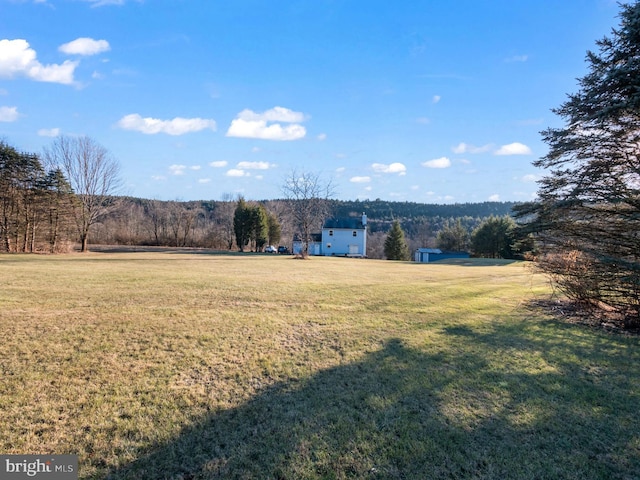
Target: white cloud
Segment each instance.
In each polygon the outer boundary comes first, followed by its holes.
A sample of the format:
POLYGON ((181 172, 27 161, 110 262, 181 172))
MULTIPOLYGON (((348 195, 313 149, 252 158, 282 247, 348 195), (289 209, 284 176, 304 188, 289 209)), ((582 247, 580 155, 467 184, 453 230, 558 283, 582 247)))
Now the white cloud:
POLYGON ((432 103, 437 104, 441 100, 441 96, 439 95, 434 95, 432 99, 432 103))
POLYGON ((283 107, 275 107, 262 113, 257 113, 251 110, 246 109, 239 113, 236 118, 232 121, 226 134, 227 137, 252 138, 268 140, 287 141, 300 139, 306 137, 306 129, 300 123, 305 121, 306 117, 303 113, 293 111, 283 107), (285 126, 278 122, 289 123, 285 126))
POLYGON ((326 140, 327 136, 327 134, 326 133, 322 133, 318 135, 317 138, 320 141, 322 141, 326 140))
POLYGON ((496 202, 500 201, 500 196, 497 194, 493 194, 488 197, 488 201, 496 202))
POLYGON ((210 183, 211 181, 211 179, 207 178, 202 178, 204 179, 200 179, 199 178, 198 183, 203 184, 210 183))
POLYGON ((377 173, 387 173, 394 174, 396 173, 400 175, 406 175, 406 167, 404 164, 395 162, 397 163, 392 163, 388 165, 385 164, 375 163, 371 165, 372 169, 377 173))
POLYGON ((284 127, 279 124, 272 124, 268 126, 265 121, 248 121, 241 119, 234 119, 227 132, 226 136, 230 137, 262 139, 266 140, 289 141, 303 138, 306 134, 306 130, 303 126, 295 124, 284 127))
POLYGON ((445 157, 441 157, 439 158, 427 161, 421 163, 422 166, 429 168, 436 168, 440 169, 447 168, 451 166, 451 162, 449 158, 445 157))
POLYGON ((189 169, 197 171, 201 169, 201 166, 197 165, 193 165, 195 166, 190 166, 189 169))
POLYGON ((496 155, 528 155, 532 154, 531 149, 527 146, 519 142, 515 142, 510 144, 501 146, 498 150, 493 153, 496 155))
POLYGON ((255 169, 260 170, 266 170, 275 166, 267 162, 255 162, 241 161, 236 166, 238 169, 245 170, 255 169))
POLYGON ((526 175, 525 175, 520 179, 524 182, 530 183, 538 181, 539 177, 538 175, 534 174, 528 174, 526 175))
POLYGON ((61 52, 70 55, 81 55, 86 56, 95 55, 99 53, 105 52, 110 50, 110 44, 105 40, 95 40, 91 38, 82 37, 62 45, 57 49, 61 52))
POLYGON ((488 144, 480 147, 462 142, 456 146, 452 147, 452 151, 457 154, 461 154, 468 153, 475 154, 484 153, 489 151, 493 148, 493 144, 488 144))
POLYGON ((305 121, 305 115, 301 112, 296 112, 283 107, 277 106, 262 113, 256 113, 249 109, 246 109, 239 113, 237 117, 238 118, 248 121, 284 122, 287 123, 300 123, 305 121))
POLYGON ((430 124, 431 120, 429 118, 425 117, 420 117, 416 119, 416 121, 417 123, 425 125, 430 124))
POLYGON ((60 133, 60 128, 53 128, 49 129, 42 129, 38 130, 37 134, 40 136, 47 137, 56 137, 61 134, 60 133))
POLYGON ((214 161, 209 163, 209 166, 216 168, 222 168, 227 166, 228 164, 228 162, 223 160, 224 161, 214 161))
POLYGON ((37 59, 36 51, 31 48, 26 40, 20 39, 12 40, 4 39, 0 41, 0 78, 6 78, 25 77, 36 81, 66 84, 74 84, 74 71, 80 62, 67 60, 60 65, 56 64, 46 65, 41 64, 37 59))
POLYGON ((174 164, 170 166, 169 167, 170 172, 171 171, 173 175, 184 175, 186 167, 188 166, 182 165, 174 164))
POLYGON ((233 177, 241 177, 248 176, 251 174, 240 169, 231 169, 226 172, 226 176, 233 177))
POLYGON ((19 116, 19 114, 16 107, 0 106, 0 122, 13 122, 17 120, 19 116))
POLYGON ((526 62, 528 59, 528 55, 524 54, 525 55, 515 55, 511 57, 506 58, 505 61, 506 62, 526 62))
POLYGON ((129 114, 120 119, 117 124, 121 128, 127 130, 138 131, 147 134, 154 134, 163 133, 175 136, 207 129, 214 131, 216 130, 216 122, 211 119, 177 117, 171 120, 162 120, 148 117, 143 118, 138 114, 129 114))
POLYGON ((350 182, 355 183, 368 183, 371 181, 371 177, 367 176, 355 176, 350 179, 350 182))

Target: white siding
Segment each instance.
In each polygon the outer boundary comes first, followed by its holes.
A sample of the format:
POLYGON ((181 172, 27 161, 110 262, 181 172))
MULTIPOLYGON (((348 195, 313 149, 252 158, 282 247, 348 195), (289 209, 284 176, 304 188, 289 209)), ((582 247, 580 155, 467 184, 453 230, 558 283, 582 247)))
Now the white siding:
POLYGON ((362 256, 366 256, 366 230, 362 229, 353 229, 325 228, 322 232, 322 255, 328 256, 335 255, 342 256, 347 255, 362 256))

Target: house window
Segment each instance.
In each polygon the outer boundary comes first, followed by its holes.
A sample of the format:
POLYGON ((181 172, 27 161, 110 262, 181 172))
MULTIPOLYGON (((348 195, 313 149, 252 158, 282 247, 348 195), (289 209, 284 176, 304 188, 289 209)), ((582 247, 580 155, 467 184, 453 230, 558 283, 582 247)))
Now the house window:
POLYGON ((357 231, 354 230, 353 233, 353 237, 356 237, 357 235, 357 231))
POLYGON ((329 230, 329 236, 333 236, 334 234, 333 230, 329 230))

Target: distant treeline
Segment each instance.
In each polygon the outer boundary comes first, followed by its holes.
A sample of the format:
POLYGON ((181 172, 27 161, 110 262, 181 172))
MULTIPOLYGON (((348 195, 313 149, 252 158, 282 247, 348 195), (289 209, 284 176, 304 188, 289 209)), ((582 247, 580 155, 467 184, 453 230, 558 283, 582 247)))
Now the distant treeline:
POLYGON ((428 218, 439 217, 451 218, 468 217, 482 217, 511 215, 515 202, 491 202, 444 204, 428 204, 412 202, 394 202, 377 199, 375 200, 368 200, 346 201, 332 200, 332 209, 336 216, 347 216, 353 212, 366 213, 369 219, 383 222, 398 219, 407 219, 424 217, 428 218))
POLYGON ((375 200, 368 200, 346 201, 332 200, 332 210, 336 217, 349 216, 355 214, 366 213, 369 220, 371 232, 382 231, 388 231, 393 221, 398 220, 405 231, 411 232, 415 223, 422 224, 430 220, 436 228, 441 224, 443 219, 467 219, 468 227, 473 229, 482 219, 493 216, 499 217, 506 215, 512 215, 512 210, 516 202, 491 202, 444 204, 428 204, 413 202, 396 202, 377 199, 375 200))
MULTIPOLYGON (((236 249, 233 226, 233 218, 237 200, 217 201, 164 201, 127 197, 117 197, 117 207, 101 218, 91 239, 91 243, 114 244, 128 244, 178 246, 229 249, 236 249)), ((490 202, 440 205, 411 202, 395 202, 376 199, 357 201, 330 200, 330 216, 339 218, 367 214, 370 239, 369 245, 372 254, 391 227, 394 220, 398 220, 406 234, 411 247, 434 246, 439 232, 448 224, 459 221, 466 231, 470 233, 487 218, 511 215, 514 202, 490 202)), ((282 232, 280 243, 289 246, 296 229, 286 207, 284 199, 249 202, 263 205, 267 211, 275 216, 280 224, 282 232)), ((320 232, 321 225, 317 225, 317 231, 320 232)))

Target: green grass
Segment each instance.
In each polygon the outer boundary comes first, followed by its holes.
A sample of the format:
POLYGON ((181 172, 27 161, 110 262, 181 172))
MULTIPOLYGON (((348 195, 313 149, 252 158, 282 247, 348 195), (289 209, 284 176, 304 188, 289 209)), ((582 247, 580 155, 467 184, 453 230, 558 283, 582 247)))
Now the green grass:
POLYGON ((531 300, 550 294, 546 281, 521 263, 473 262, 422 265, 369 260, 320 258, 304 261, 286 257, 137 252, 57 256, 0 255, 0 454, 78 453, 81 478, 262 479, 430 479, 461 478, 530 479, 631 479, 640 477, 640 339, 562 323, 528 307, 531 300))

